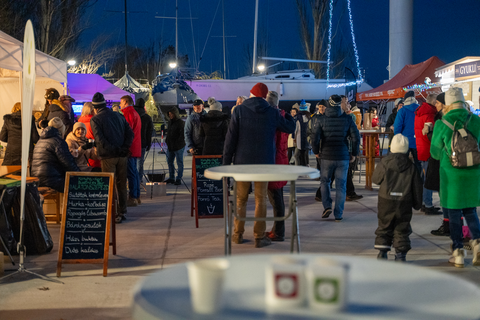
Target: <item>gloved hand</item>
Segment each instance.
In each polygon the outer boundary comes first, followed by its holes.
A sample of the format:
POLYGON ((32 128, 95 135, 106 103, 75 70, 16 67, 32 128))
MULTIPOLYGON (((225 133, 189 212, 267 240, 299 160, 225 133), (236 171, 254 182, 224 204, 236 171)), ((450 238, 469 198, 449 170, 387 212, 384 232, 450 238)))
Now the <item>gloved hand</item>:
POLYGON ((89 143, 85 143, 81 148, 84 150, 87 150, 92 148, 94 147, 94 143, 92 142, 87 142, 89 143))

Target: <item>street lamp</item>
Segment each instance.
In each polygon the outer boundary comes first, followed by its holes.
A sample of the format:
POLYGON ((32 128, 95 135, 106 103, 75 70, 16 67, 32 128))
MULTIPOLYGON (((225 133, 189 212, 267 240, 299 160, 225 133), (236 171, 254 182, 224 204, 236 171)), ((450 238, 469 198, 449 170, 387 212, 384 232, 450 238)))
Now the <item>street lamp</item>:
POLYGON ((67 62, 69 66, 74 66, 76 63, 76 61, 74 60, 70 60, 67 62))
POLYGON ((171 62, 170 64, 169 62, 169 67, 173 69, 176 68, 177 64, 175 62, 171 62))
POLYGON ((257 67, 260 72, 263 72, 265 69, 265 65, 261 64, 262 65, 258 65, 258 67, 257 67))

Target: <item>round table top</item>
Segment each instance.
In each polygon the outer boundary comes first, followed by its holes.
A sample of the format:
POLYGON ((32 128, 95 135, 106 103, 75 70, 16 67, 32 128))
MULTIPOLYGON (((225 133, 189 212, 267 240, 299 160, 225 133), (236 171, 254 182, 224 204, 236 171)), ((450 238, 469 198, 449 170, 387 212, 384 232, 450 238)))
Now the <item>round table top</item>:
POLYGON ((320 174, 319 170, 313 168, 302 166, 253 164, 251 165, 227 165, 209 168, 204 173, 205 177, 214 180, 219 180, 225 177, 231 177, 238 181, 289 181, 296 180, 300 177, 306 177, 312 179, 318 178, 320 174))
POLYGON ((133 318, 145 320, 154 319, 319 319, 319 311, 305 307, 278 309, 273 313, 265 305, 265 281, 266 267, 273 257, 289 256, 301 259, 307 262, 319 257, 331 258, 349 265, 348 296, 347 308, 343 311, 336 313, 321 314, 332 319, 477 319, 480 314, 480 288, 475 284, 454 276, 422 267, 390 261, 381 261, 371 258, 317 254, 281 255, 239 255, 226 257, 230 266, 226 272, 224 284, 223 307, 216 315, 202 316, 192 311, 187 268, 186 264, 176 264, 154 273, 137 284, 134 294, 133 309, 133 318))

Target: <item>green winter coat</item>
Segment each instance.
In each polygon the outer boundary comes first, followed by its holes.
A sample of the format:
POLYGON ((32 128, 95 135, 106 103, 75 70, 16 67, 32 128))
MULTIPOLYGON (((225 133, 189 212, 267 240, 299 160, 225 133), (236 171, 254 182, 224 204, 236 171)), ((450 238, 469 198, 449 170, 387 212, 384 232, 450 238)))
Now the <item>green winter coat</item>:
MULTIPOLYGON (((431 157, 440 161, 440 191, 439 193, 441 206, 450 209, 459 209, 470 208, 480 206, 480 165, 473 166, 468 168, 455 168, 451 165, 450 160, 445 150, 445 146, 448 150, 448 154, 451 154, 451 144, 452 130, 440 120, 436 120, 431 143, 431 157)), ((457 121, 455 128, 461 128, 466 120, 469 112, 463 108, 452 110, 442 117, 452 125, 457 121)), ((480 140, 480 118, 473 114, 467 128, 477 139, 478 143, 480 140)))

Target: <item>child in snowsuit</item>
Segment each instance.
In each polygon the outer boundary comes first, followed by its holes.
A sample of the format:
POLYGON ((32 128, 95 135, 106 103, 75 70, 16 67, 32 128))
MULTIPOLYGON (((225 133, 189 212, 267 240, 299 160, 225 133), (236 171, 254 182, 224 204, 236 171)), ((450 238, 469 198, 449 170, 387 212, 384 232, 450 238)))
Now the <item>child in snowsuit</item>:
POLYGON ((411 248, 409 236, 412 232, 410 223, 412 216, 412 207, 417 210, 421 209, 422 199, 423 184, 419 173, 412 161, 408 158, 409 146, 408 138, 400 134, 398 134, 393 137, 391 145, 391 153, 384 157, 375 169, 372 179, 373 183, 380 185, 378 196, 378 227, 376 231, 375 248, 379 250, 378 259, 387 259, 387 252, 390 251, 392 244, 396 251, 395 258, 396 261, 406 261, 406 254, 411 248))

